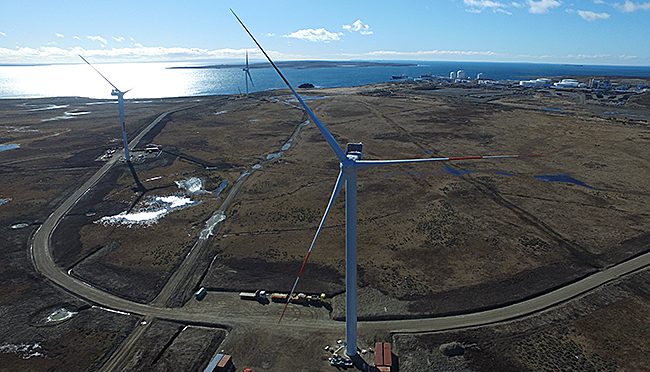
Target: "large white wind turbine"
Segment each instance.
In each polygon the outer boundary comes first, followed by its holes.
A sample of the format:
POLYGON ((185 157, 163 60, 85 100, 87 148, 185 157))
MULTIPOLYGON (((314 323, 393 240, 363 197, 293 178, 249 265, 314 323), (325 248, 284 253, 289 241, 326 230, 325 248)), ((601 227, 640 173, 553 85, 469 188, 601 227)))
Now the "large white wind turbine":
POLYGON ((250 73, 249 62, 248 56, 248 52, 246 49, 245 66, 242 70, 244 71, 245 75, 246 91, 246 95, 248 95, 249 91, 249 85, 248 87, 249 79, 251 84, 254 88, 254 85, 252 77, 250 73))
POLYGON ((324 125, 296 91, 238 16, 231 10, 233 14, 261 51, 316 125, 339 161, 340 169, 334 188, 320 223, 301 266, 282 314, 281 320, 295 290, 298 282, 334 202, 344 183, 345 184, 346 228, 346 354, 351 357, 357 355, 357 215, 357 170, 361 168, 368 168, 387 165, 447 161, 482 159, 516 158, 522 155, 501 155, 427 158, 419 159, 373 160, 362 160, 362 143, 348 143, 346 153, 339 145, 328 128, 324 125))
POLYGON ((124 99, 123 97, 129 90, 123 92, 116 87, 113 83, 109 81, 106 77, 81 55, 78 56, 92 68, 109 84, 113 87, 111 94, 113 96, 117 96, 118 100, 119 114, 120 118, 122 135, 124 151, 124 158, 127 162, 131 159, 129 151, 127 134, 125 124, 124 103, 124 99))

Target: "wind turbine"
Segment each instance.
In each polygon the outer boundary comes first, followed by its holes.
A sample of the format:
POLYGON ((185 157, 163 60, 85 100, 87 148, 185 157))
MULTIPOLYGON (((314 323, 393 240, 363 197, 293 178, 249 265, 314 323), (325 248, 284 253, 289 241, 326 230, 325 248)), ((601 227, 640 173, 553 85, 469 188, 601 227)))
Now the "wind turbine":
POLYGON ((109 84, 113 87, 111 94, 113 96, 117 96, 118 100, 119 114, 120 118, 122 135, 124 151, 124 158, 128 163, 131 159, 129 151, 127 134, 125 124, 124 104, 124 100, 123 96, 130 90, 124 91, 119 90, 113 83, 109 81, 106 77, 81 55, 78 56, 92 68, 109 84))
POLYGON ((248 85, 249 79, 251 84, 254 88, 254 85, 252 77, 250 73, 249 62, 248 56, 248 52, 246 49, 246 64, 244 68, 242 70, 244 71, 245 75, 246 91, 246 95, 248 95, 249 91, 249 87, 248 85))
POLYGON ((377 160, 362 160, 362 143, 348 143, 346 153, 339 145, 328 128, 324 125, 296 91, 235 12, 230 10, 244 29, 252 39, 296 98, 310 118, 318 128, 339 162, 340 170, 331 195, 322 218, 303 261, 280 318, 281 321, 316 242, 336 198, 345 183, 346 231, 346 354, 350 357, 355 357, 357 353, 357 201, 357 170, 387 165, 415 163, 485 159, 517 158, 524 156, 541 156, 536 154, 526 155, 496 155, 428 158, 413 159, 377 160))

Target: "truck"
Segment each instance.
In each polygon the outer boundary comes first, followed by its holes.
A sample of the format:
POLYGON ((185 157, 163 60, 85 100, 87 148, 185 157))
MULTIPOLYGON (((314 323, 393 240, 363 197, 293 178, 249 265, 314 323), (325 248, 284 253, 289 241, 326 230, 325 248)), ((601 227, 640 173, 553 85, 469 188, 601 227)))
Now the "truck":
POLYGON ((201 301, 205 298, 207 294, 207 289, 206 291, 205 287, 201 287, 194 295, 197 301, 201 301))
POLYGON ((265 300, 267 296, 267 292, 263 290, 258 290, 254 292, 240 292, 240 299, 245 300, 251 300, 256 301, 265 300))
POLYGON ((283 303, 287 301, 288 294, 274 293, 271 296, 271 300, 272 302, 276 302, 283 303))

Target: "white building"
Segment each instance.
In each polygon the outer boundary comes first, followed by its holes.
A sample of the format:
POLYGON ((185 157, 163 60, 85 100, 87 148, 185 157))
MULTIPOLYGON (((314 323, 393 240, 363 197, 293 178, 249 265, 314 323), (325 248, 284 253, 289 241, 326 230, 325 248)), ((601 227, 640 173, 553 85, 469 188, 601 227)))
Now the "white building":
POLYGON ((578 88, 580 83, 577 80, 573 79, 563 79, 559 82, 553 84, 554 87, 559 88, 578 88))
POLYGON ((458 70, 456 75, 458 79, 465 79, 466 77, 465 71, 463 70, 458 70))
POLYGON ((476 80, 481 80, 483 77, 483 73, 478 73, 476 77, 476 80))
POLYGON ((552 83, 553 82, 549 79, 545 78, 537 78, 539 79, 521 81, 520 80, 519 85, 523 87, 536 88, 549 87, 552 83))
POLYGON ((456 73, 457 72, 453 71, 451 72, 450 73, 449 78, 453 80, 456 79, 456 73))

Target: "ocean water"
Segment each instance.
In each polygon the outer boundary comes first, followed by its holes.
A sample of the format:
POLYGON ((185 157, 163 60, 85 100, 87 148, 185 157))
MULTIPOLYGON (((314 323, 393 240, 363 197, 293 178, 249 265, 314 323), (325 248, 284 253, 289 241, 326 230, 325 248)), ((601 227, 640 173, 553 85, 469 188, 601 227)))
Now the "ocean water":
MULTIPOLYGON (((406 75, 413 78, 425 74, 448 76, 450 71, 465 70, 468 76, 473 77, 482 72, 484 78, 521 80, 540 77, 563 76, 591 77, 618 76, 650 78, 650 66, 610 66, 510 63, 464 62, 405 62, 415 64, 411 66, 338 67, 318 68, 284 68, 283 72, 293 84, 311 83, 318 87, 334 87, 355 86, 390 81, 392 75, 406 75)), ((175 67, 201 64, 184 62, 168 63, 138 63, 96 64, 97 68, 122 90, 133 89, 124 97, 133 99, 230 94, 246 90, 242 68, 215 69, 168 69, 175 67)), ((0 98, 22 98, 76 96, 95 98, 110 98, 111 87, 85 64, 68 64, 64 65, 20 66, 0 66, 0 98)), ((255 85, 249 90, 260 91, 283 88, 283 83, 271 68, 250 69, 255 85)))

